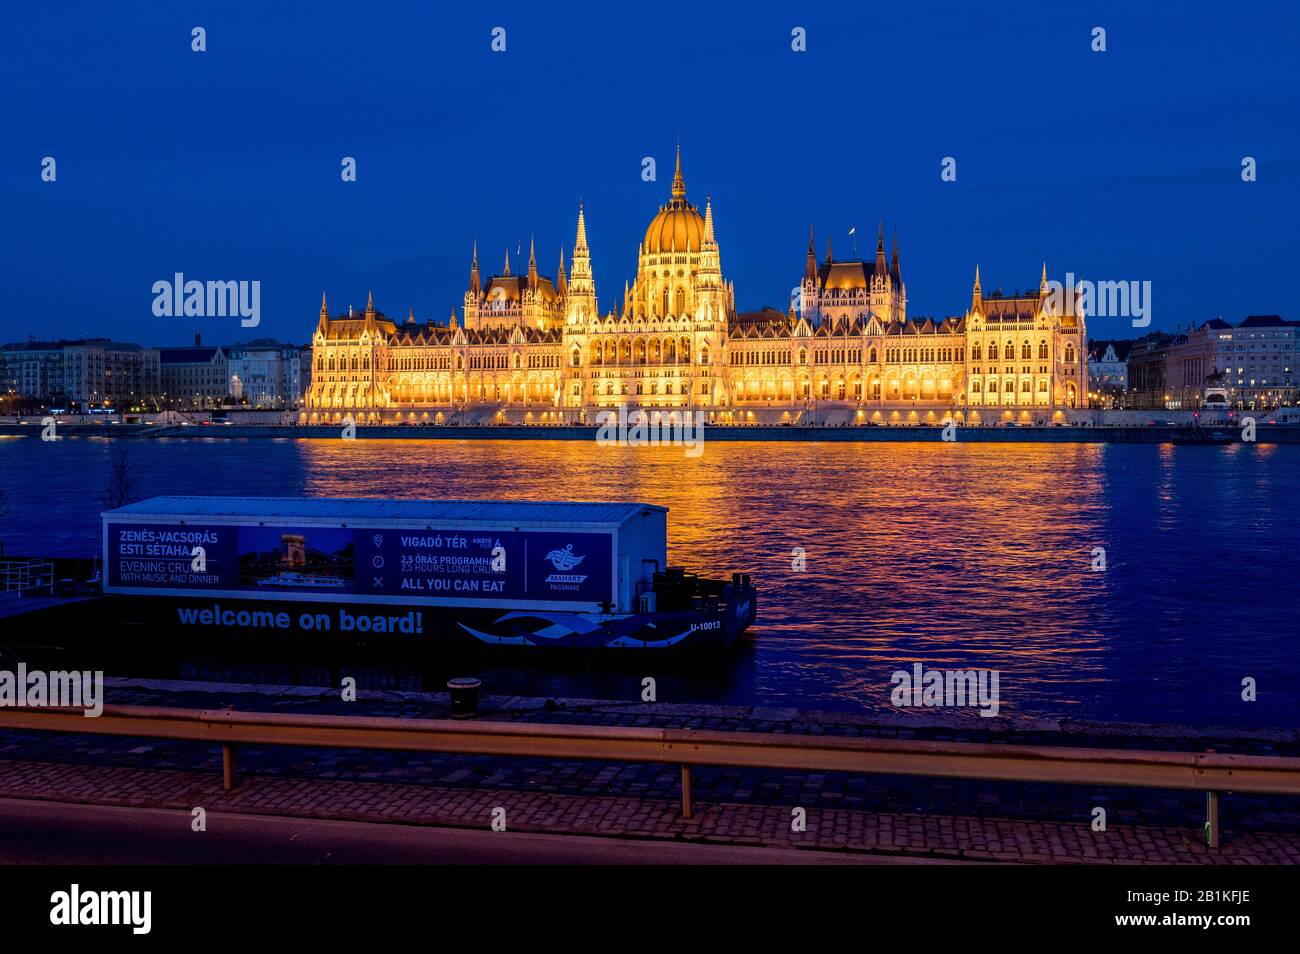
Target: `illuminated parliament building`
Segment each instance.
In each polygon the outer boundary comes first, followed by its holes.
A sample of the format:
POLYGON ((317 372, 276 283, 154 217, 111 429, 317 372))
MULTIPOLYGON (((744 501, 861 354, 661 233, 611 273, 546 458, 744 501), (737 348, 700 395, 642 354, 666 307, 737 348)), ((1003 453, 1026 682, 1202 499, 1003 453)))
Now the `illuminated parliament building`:
POLYGON ((575 240, 568 269, 562 251, 554 278, 539 273, 534 246, 523 269, 512 271, 508 253, 501 274, 483 274, 475 245, 460 320, 454 308, 446 324, 388 319, 369 300, 365 312, 331 316, 324 297, 312 342, 312 371, 302 419, 309 422, 364 421, 452 423, 591 423, 594 412, 621 404, 650 411, 693 410, 715 423, 934 423, 949 417, 973 423, 1061 420, 1087 402, 1086 324, 1078 308, 1055 306, 1044 266, 1038 292, 1011 296, 983 293, 978 267, 966 313, 940 320, 910 317, 896 237, 887 256, 882 225, 873 261, 834 258, 829 244, 819 260, 811 233, 803 275, 787 311, 736 312, 734 286, 724 277, 710 200, 702 211, 687 199, 679 152, 669 200, 652 219, 639 246, 636 278, 624 291, 620 308, 599 311, 583 208, 579 206, 575 240))

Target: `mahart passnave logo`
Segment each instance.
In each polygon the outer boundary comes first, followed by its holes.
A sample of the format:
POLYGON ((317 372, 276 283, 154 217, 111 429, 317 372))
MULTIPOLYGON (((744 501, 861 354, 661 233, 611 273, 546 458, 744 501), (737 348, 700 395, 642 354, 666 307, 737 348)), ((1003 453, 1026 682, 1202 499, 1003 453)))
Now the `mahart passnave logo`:
POLYGON ((549 584, 581 584, 587 577, 583 574, 572 574, 568 572, 575 568, 586 559, 586 555, 580 555, 573 553, 573 544, 567 544, 564 549, 555 549, 548 552, 545 557, 553 566, 559 572, 548 575, 545 581, 549 584))

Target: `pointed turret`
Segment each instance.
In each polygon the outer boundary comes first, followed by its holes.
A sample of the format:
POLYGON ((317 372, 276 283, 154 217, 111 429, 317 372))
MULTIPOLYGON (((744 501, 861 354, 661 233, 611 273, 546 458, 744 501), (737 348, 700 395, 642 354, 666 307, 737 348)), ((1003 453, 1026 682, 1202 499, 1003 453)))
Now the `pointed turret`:
POLYGON ((832 240, 830 235, 828 234, 827 242, 826 263, 829 264, 833 262, 832 253, 832 240))
POLYGON ((475 238, 473 245, 472 262, 470 277, 469 292, 476 297, 481 296, 481 281, 478 261, 477 258, 477 243, 475 238))
POLYGON ((580 201, 578 214, 571 272, 566 278, 563 274, 563 256, 561 260, 561 274, 566 302, 566 317, 571 322, 582 322, 597 317, 598 309, 587 238, 584 207, 580 201))
POLYGON ((535 239, 530 236, 530 253, 527 277, 527 287, 532 288, 536 288, 538 284, 538 273, 535 252, 535 239))
POLYGON ((672 195, 673 199, 684 199, 686 192, 684 184, 684 178, 682 172, 680 142, 677 147, 676 162, 675 172, 672 187, 672 195))
POLYGON ((458 324, 456 312, 453 306, 450 313, 449 323, 449 327, 453 332, 458 328, 458 324))
POLYGON ((893 246, 892 259, 890 267, 890 275, 893 285, 897 288, 902 287, 901 270, 898 245, 897 229, 895 227, 893 239, 893 246))
POLYGON ((1042 270, 1040 282, 1040 296, 1045 297, 1048 293, 1048 281, 1046 268, 1044 260, 1042 267, 1042 270))
POLYGON ((323 292, 321 306, 319 314, 318 328, 322 333, 326 333, 328 329, 329 319, 329 315, 325 292, 323 292))
POLYGON ((563 247, 561 245, 556 287, 559 295, 564 296, 567 292, 567 281, 565 267, 565 260, 563 247))
POLYGON ((508 245, 505 250, 505 259, 503 276, 508 277, 511 275, 508 245))
POLYGON ((814 227, 810 224, 809 239, 806 262, 805 277, 805 281, 814 284, 817 282, 818 274, 815 249, 814 227))
POLYGON ((888 272, 885 249, 883 239, 883 219, 879 226, 874 275, 878 278, 883 278, 887 276, 888 272))
POLYGON ((587 251, 587 238, 583 205, 580 201, 577 228, 577 234, 575 248, 575 255, 578 250, 587 251))
POLYGON ((366 308, 365 316, 367 320, 375 319, 376 313, 373 301, 373 294, 372 290, 368 292, 368 300, 366 308))
POLYGON ((974 312, 978 310, 982 307, 982 292, 979 267, 977 263, 972 296, 972 300, 971 311, 974 312))
POLYGON ((409 308, 407 323, 407 325, 414 325, 415 321, 413 313, 413 306, 409 308))
POLYGON ((703 243, 707 246, 716 244, 714 229, 713 217, 711 209, 711 196, 706 194, 706 204, 703 243))

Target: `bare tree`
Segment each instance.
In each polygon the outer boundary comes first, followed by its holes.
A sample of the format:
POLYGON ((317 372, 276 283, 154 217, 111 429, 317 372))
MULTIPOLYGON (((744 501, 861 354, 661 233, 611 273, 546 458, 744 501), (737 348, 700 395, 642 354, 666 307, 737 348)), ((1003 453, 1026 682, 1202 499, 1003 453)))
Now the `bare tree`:
POLYGON ((131 502, 135 494, 137 472, 129 453, 129 446, 117 440, 113 449, 109 475, 100 500, 106 510, 119 508, 131 502))

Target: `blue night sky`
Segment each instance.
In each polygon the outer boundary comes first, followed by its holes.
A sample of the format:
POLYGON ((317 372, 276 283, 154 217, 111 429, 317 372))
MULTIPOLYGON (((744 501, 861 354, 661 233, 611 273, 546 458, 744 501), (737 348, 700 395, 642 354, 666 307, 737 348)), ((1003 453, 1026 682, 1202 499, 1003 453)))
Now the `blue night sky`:
MULTIPOLYGON (((987 290, 1036 287, 1043 258, 1052 276, 1153 281, 1153 328, 1266 312, 1300 318, 1293 264, 1300 224, 1300 106, 1294 10, 1286 3, 1075 4, 749 4, 274 3, 14 4, 4 12, 0 74, 0 246, 6 301, 0 313, 0 340, 97 334, 152 345, 270 337, 306 341, 326 290, 333 311, 364 306, 368 288, 389 317, 445 320, 466 288, 471 242, 477 236, 483 269, 495 273, 535 233, 542 272, 553 275, 561 243, 570 257, 578 199, 584 200, 601 307, 620 301, 644 228, 670 189, 673 148, 680 134, 688 196, 701 205, 712 194, 724 274, 735 282, 738 307, 784 306, 802 274, 809 223, 843 255, 856 224, 860 254, 872 254, 878 219, 898 228, 912 315, 962 313, 977 261, 987 290), (242 330, 235 319, 154 318, 151 284, 180 270, 187 278, 262 281, 262 326, 242 330), (190 29, 207 28, 208 53, 190 52, 190 29), (358 182, 340 181, 341 157, 357 158, 358 182), (642 156, 658 158, 658 182, 641 181, 642 156), (1241 182, 1241 158, 1258 159, 1258 182, 1241 182), (58 182, 40 182, 41 159, 56 157, 58 182), (1108 52, 1091 52, 1091 28, 1106 27, 1108 52), (507 52, 490 52, 492 27, 506 27, 507 52), (808 52, 790 51, 793 27, 807 28, 808 52), (940 181, 942 157, 957 158, 957 182, 940 181)), ((1124 319, 1096 320, 1094 337, 1137 335, 1124 319)))

